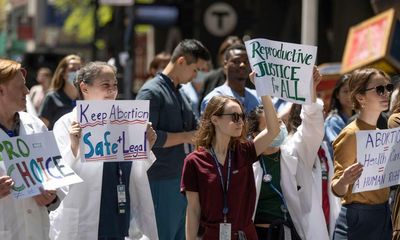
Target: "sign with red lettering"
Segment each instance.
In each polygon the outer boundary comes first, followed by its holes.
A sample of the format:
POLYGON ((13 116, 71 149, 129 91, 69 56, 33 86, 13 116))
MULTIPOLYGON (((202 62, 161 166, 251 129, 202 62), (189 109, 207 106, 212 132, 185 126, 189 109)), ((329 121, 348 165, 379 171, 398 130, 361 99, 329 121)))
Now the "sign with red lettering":
POLYGON ((12 189, 12 194, 15 199, 21 199, 41 194, 41 189, 51 190, 83 181, 69 166, 63 163, 56 141, 52 132, 41 133, 23 136, 12 137, 5 140, 0 140, 0 175, 7 175, 11 177, 15 183, 12 189))

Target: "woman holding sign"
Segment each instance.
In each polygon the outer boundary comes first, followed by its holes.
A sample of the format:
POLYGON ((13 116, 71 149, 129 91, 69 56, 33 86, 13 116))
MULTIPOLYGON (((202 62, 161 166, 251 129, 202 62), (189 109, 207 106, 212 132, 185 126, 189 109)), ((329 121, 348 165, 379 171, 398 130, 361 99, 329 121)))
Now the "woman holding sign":
MULTIPOLYGON (((40 195, 30 198, 15 200, 9 195, 14 182, 7 174, 1 155, 6 151, 2 145, 0 145, 0 240, 11 240, 30 239, 39 240, 48 239, 49 227, 48 208, 45 206, 56 205, 57 197, 54 191, 45 191, 40 195)), ((32 134, 47 131, 46 126, 37 118, 31 115, 21 111, 25 110, 26 100, 26 95, 30 92, 25 85, 26 70, 22 69, 20 64, 10 60, 0 59, 0 140, 1 142, 11 137, 32 134)))
MULTIPOLYGON (((266 149, 253 166, 256 183, 257 197, 254 220, 259 240, 270 239, 282 240, 286 239, 329 240, 327 226, 321 206, 321 190, 318 190, 318 181, 321 182, 321 173, 313 174, 319 171, 314 166, 319 164, 317 152, 322 141, 324 133, 323 128, 323 102, 316 99, 316 89, 321 79, 319 71, 314 67, 313 82, 313 103, 303 105, 293 104, 288 118, 288 131, 283 123, 279 135, 266 149)), ((249 133, 253 139, 266 127, 266 121, 263 109, 259 107, 249 113, 249 133)))
POLYGON ((181 191, 186 194, 188 202, 186 220, 186 239, 195 240, 200 226, 205 229, 202 239, 240 239, 255 240, 257 236, 252 219, 252 215, 254 210, 256 193, 252 165, 277 135, 279 131, 279 125, 277 117, 269 96, 263 96, 262 101, 265 109, 266 127, 253 141, 246 141, 245 116, 243 106, 234 98, 226 96, 216 96, 211 98, 204 112, 196 138, 197 150, 187 156, 185 160, 181 183, 181 191))
MULTIPOLYGON (((123 240, 126 236, 130 239, 158 239, 152 198, 146 172, 154 160, 127 162, 98 162, 82 163, 79 148, 81 141, 81 128, 77 121, 76 107, 71 113, 65 115, 56 122, 54 129, 54 133, 63 158, 85 182, 65 188, 66 196, 59 208, 50 215, 51 222, 50 239, 72 239, 76 240, 83 239, 108 239, 123 240)), ((116 67, 103 62, 90 62, 78 71, 75 85, 78 89, 81 99, 86 100, 116 100, 117 92, 116 67)), ((155 133, 149 124, 147 131, 147 138, 151 147, 156 139, 155 133)))
POLYGON ((349 84, 351 99, 355 108, 359 113, 358 118, 345 127, 333 143, 334 155, 334 175, 331 186, 335 195, 342 198, 342 207, 336 225, 334 236, 335 240, 347 239, 382 240, 391 239, 392 235, 392 227, 390 210, 388 204, 389 192, 389 188, 385 188, 377 190, 353 193, 353 186, 362 174, 363 169, 363 165, 357 161, 357 155, 356 132, 362 130, 377 130, 376 126, 380 113, 388 109, 389 103, 389 96, 394 87, 390 82, 389 77, 383 72, 373 68, 367 68, 356 70, 350 75, 349 84))

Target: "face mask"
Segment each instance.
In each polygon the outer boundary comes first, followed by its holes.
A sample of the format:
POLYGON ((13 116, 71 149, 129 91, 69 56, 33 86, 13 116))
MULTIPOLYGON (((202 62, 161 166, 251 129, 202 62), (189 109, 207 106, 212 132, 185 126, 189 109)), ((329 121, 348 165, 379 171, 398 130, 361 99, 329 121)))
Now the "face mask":
POLYGON ((72 85, 74 85, 75 78, 77 73, 76 71, 72 72, 68 72, 67 77, 68 75, 68 77, 67 81, 72 85))
POLYGON ((288 134, 288 132, 286 128, 285 124, 282 123, 280 126, 280 131, 277 137, 273 140, 269 146, 272 147, 279 147, 285 140, 288 134))
POLYGON ((206 72, 202 71, 198 71, 197 74, 197 75, 192 81, 195 83, 201 83, 203 82, 205 78, 206 72))

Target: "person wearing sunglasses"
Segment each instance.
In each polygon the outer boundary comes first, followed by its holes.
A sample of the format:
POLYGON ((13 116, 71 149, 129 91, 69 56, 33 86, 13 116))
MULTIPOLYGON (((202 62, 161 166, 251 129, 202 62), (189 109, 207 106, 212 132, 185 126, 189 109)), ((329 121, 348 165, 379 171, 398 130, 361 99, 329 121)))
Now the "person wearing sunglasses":
MULTIPOLYGON (((49 239, 49 222, 48 211, 56 207, 59 203, 56 192, 52 190, 45 190, 39 195, 33 197, 15 200, 10 194, 15 181, 9 176, 7 176, 7 170, 5 167, 4 161, 0 160, 0 240, 18 240, 23 239, 44 240, 49 239)), ((34 134, 47 131, 46 127, 40 119, 23 111, 26 104, 26 95, 30 92, 25 84, 26 69, 21 68, 21 63, 6 59, 0 59, 0 141, 4 141, 11 137, 34 134)))
POLYGON ((263 96, 262 100, 265 111, 266 126, 254 140, 246 140, 246 123, 243 105, 237 99, 229 96, 214 96, 210 100, 203 114, 195 139, 197 149, 186 157, 182 173, 181 192, 185 194, 188 202, 186 213, 186 239, 195 240, 200 226, 203 230, 201 236, 203 240, 216 239, 239 239, 256 240, 257 236, 252 219, 256 199, 255 185, 252 165, 279 133, 279 123, 273 106, 269 96, 263 96))
POLYGON ((337 196, 342 198, 342 207, 337 220, 334 235, 334 240, 351 239, 357 239, 374 240, 379 239, 384 240, 392 238, 392 229, 391 216, 388 201, 390 188, 389 187, 376 190, 356 193, 352 193, 353 185, 361 175, 363 170, 362 164, 357 161, 357 155, 356 132, 363 130, 375 130, 379 116, 384 111, 388 109, 389 105, 389 98, 393 87, 387 74, 374 68, 366 68, 357 70, 350 74, 349 84, 351 99, 355 108, 359 113, 356 119, 344 128, 333 143, 334 155, 334 174, 331 185, 333 193, 337 196))

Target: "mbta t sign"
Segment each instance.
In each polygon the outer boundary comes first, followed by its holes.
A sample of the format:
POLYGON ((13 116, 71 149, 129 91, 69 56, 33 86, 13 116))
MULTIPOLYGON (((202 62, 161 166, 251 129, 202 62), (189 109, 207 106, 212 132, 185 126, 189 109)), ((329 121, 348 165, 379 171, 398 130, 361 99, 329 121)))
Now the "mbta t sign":
POLYGON ((203 19, 205 27, 209 33, 215 36, 222 37, 227 35, 232 32, 235 28, 237 23, 237 14, 235 10, 232 6, 227 3, 223 2, 218 2, 210 5, 206 10, 204 14, 204 18, 203 19))

